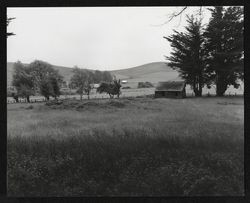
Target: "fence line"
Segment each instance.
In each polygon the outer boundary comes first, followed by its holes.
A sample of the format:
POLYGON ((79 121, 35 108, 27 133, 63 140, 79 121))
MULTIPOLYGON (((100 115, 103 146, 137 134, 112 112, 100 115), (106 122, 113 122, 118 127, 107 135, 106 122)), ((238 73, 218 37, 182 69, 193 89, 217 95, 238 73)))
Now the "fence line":
MULTIPOLYGON (((155 94, 153 93, 151 94, 146 94, 138 95, 134 94, 128 95, 124 94, 120 95, 120 98, 143 97, 152 96, 155 94)), ((19 102, 15 102, 17 101, 13 99, 11 100, 9 100, 7 98, 7 104, 20 103, 28 103, 26 99, 19 99, 19 102)), ((67 95, 63 95, 65 96, 57 99, 61 101, 71 99, 76 100, 80 100, 80 96, 79 98, 75 96, 73 97, 68 97, 67 95)), ((30 103, 39 103, 46 102, 46 100, 45 98, 35 99, 30 98, 30 103)), ((105 99, 109 98, 108 95, 101 95, 99 96, 95 95, 89 98, 92 99, 105 99)), ((245 94, 240 94, 229 92, 224 95, 226 96, 242 96, 245 94)), ((215 94, 212 94, 209 92, 203 94, 203 97, 207 97, 216 96, 215 94)), ((193 92, 191 93, 186 93, 187 97, 195 97, 194 93, 193 92)), ((50 101, 56 100, 54 98, 50 98, 50 101)), ((87 96, 86 98, 83 98, 83 100, 88 100, 87 96)))
MULTIPOLYGON (((151 96, 154 94, 142 95, 126 95, 122 94, 124 95, 120 95, 120 98, 127 98, 136 97, 134 98, 138 97, 147 96, 151 95, 151 96)), ((12 100, 7 100, 7 104, 20 103, 28 103, 27 100, 25 99, 19 99, 19 100, 17 103, 14 99, 12 100)), ((37 103, 46 102, 45 98, 41 99, 30 99, 30 102, 29 103, 37 103)), ((107 96, 101 95, 99 97, 95 95, 95 96, 90 97, 90 101, 92 99, 109 99, 109 98, 108 94, 107 96)), ((57 100, 61 101, 66 100, 72 99, 75 100, 80 100, 80 96, 79 98, 77 97, 65 97, 63 98, 58 98, 57 100)), ((50 98, 49 102, 50 101, 56 100, 54 98, 50 98)), ((83 100, 88 100, 87 96, 86 98, 83 98, 83 100)), ((116 100, 116 97, 115 98, 116 100)))

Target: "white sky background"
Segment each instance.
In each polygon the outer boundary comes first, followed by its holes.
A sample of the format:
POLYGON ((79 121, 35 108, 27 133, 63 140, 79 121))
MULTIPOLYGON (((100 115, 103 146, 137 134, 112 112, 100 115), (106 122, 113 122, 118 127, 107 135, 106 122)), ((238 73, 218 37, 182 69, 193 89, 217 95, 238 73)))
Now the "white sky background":
MULTIPOLYGON (((152 62, 165 61, 164 55, 169 55, 171 50, 170 44, 162 36, 168 36, 173 33, 173 29, 183 32, 186 22, 185 14, 196 14, 200 7, 189 7, 181 17, 174 18, 171 22, 161 25, 168 20, 168 15, 175 11, 180 11, 182 7, 77 7, 59 8, 8 8, 7 13, 8 17, 17 17, 8 25, 8 31, 17 34, 7 38, 7 62, 14 62, 18 60, 24 63, 29 63, 36 59, 43 60, 52 64, 70 67, 76 65, 82 68, 105 70, 111 70, 128 68, 152 62)), ((207 23, 210 17, 210 12, 203 8, 203 23, 207 23)))

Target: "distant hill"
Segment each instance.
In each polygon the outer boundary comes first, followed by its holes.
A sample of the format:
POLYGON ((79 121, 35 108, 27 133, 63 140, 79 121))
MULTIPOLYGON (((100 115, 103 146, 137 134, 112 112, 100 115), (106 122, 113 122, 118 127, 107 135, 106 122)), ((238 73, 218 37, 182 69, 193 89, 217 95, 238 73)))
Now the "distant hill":
MULTIPOLYGON (((137 86, 138 82, 143 82, 148 81, 152 83, 156 83, 159 81, 164 81, 177 78, 178 77, 178 73, 174 70, 169 67, 163 62, 152 62, 154 63, 150 63, 139 66, 126 69, 116 70, 110 71, 112 75, 115 75, 117 79, 124 79, 128 80, 128 86, 135 87, 137 86)), ((65 81, 69 81, 73 74, 72 72, 72 68, 61 66, 57 66, 53 65, 53 69, 54 68, 59 71, 59 73, 63 76, 65 81)), ((7 65, 7 85, 11 85, 14 63, 12 62, 8 62, 7 65)))
POLYGON ((135 78, 143 76, 141 75, 153 74, 151 73, 162 72, 174 72, 172 71, 174 70, 167 66, 165 62, 154 62, 146 64, 143 65, 130 68, 126 69, 116 70, 110 72, 116 75, 121 75, 119 76, 124 77, 129 78, 127 77, 135 78))
MULTIPOLYGON (((138 87, 138 82, 145 82, 147 81, 152 83, 155 85, 160 81, 176 80, 180 80, 179 76, 178 78, 179 73, 171 68, 167 66, 165 62, 152 62, 154 63, 150 63, 139 66, 134 67, 125 69, 109 71, 112 75, 116 76, 117 79, 121 79, 121 80, 125 79, 129 82, 127 84, 123 84, 123 86, 128 86, 134 88, 138 87)), ((52 65, 54 66, 52 67, 59 71, 59 73, 63 76, 65 81, 69 81, 73 74, 72 70, 73 68, 52 65)), ((7 65, 7 85, 11 85, 13 70, 14 63, 12 62, 8 62, 7 65)), ((229 87, 226 93, 232 92, 230 93, 232 94, 236 93, 242 94, 244 90, 244 83, 240 81, 241 87, 238 89, 236 89, 232 86, 229 87)), ((209 90, 208 89, 204 87, 203 89, 204 93, 210 92, 211 93, 215 93, 215 87, 209 90)), ((189 86, 186 91, 188 92, 192 92, 192 91, 189 86)))
POLYGON ((147 81, 152 83, 155 84, 160 81, 164 81, 176 79, 176 80, 180 80, 178 72, 167 66, 165 62, 152 62, 154 63, 143 64, 145 65, 137 66, 132 68, 117 70, 111 71, 111 74, 115 75, 117 79, 124 79, 128 81, 128 85, 127 86, 133 87, 137 87, 138 82, 145 82, 147 81))

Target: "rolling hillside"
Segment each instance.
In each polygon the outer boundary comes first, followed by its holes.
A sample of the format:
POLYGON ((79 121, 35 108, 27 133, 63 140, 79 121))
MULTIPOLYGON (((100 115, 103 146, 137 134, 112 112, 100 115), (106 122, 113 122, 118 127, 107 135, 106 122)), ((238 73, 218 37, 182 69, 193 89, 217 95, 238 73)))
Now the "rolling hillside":
POLYGON ((178 72, 174 70, 167 66, 165 62, 152 62, 154 63, 150 63, 135 67, 126 69, 118 70, 111 71, 111 73, 117 77, 119 79, 126 79, 128 82, 127 86, 133 87, 137 87, 138 82, 145 82, 147 81, 152 83, 155 84, 160 81, 165 81, 174 79, 179 80, 178 76, 178 72))
MULTIPOLYGON (((128 80, 128 86, 135 87, 136 87, 138 82, 142 82, 147 81, 154 83, 156 83, 159 81, 163 81, 176 78, 178 75, 178 73, 170 68, 163 62, 153 62, 155 63, 151 63, 131 68, 119 70, 110 71, 112 75, 115 75, 117 79, 124 79, 128 80)), ((53 66, 53 68, 57 69, 62 76, 63 76, 65 81, 69 81, 73 73, 72 72, 72 68, 60 66, 53 66)), ((8 62, 7 65, 7 85, 11 85, 13 71, 13 67, 14 63, 12 62, 8 62)))
MULTIPOLYGON (((131 68, 111 71, 111 73, 117 77, 119 79, 124 79, 128 81, 128 83, 123 85, 124 86, 129 86, 133 88, 135 88, 138 86, 138 82, 145 82, 147 81, 152 83, 155 85, 160 81, 177 80, 181 80, 181 79, 178 72, 167 66, 165 62, 152 62, 154 63, 150 63, 143 65, 131 68)), ((232 85, 228 87, 228 88, 225 94, 243 94, 244 90, 244 82, 240 81, 240 87, 236 90, 232 85)), ((213 85, 211 89, 209 89, 205 86, 203 89, 203 94, 207 94, 208 92, 211 94, 215 94, 215 85, 214 87, 213 85)), ((188 93, 192 93, 193 91, 189 85, 187 85, 186 88, 186 92, 188 93)))
MULTIPOLYGON (((110 71, 112 75, 116 76, 117 79, 124 79, 128 81, 128 83, 127 84, 123 84, 123 86, 128 86, 132 88, 137 88, 138 84, 138 82, 145 82, 147 81, 152 83, 155 85, 160 81, 176 80, 180 80, 178 72, 174 70, 169 67, 163 62, 152 62, 154 63, 150 63, 139 66, 126 69, 116 70, 110 71)), ((72 70, 72 68, 60 66, 52 66, 56 69, 60 71, 58 72, 63 76, 65 81, 70 81, 71 76, 73 75, 72 70)), ((235 89, 232 85, 227 89, 226 94, 243 94, 244 90, 244 82, 240 82, 241 85, 239 89, 235 89)), ((13 67, 14 63, 12 62, 8 62, 7 65, 7 85, 11 85, 13 71, 13 67)), ((212 94, 215 94, 215 86, 213 86, 212 89, 207 89, 205 86, 203 89, 203 93, 206 94, 209 92, 212 94)), ((193 92, 189 85, 185 88, 187 92, 191 93, 193 92)))

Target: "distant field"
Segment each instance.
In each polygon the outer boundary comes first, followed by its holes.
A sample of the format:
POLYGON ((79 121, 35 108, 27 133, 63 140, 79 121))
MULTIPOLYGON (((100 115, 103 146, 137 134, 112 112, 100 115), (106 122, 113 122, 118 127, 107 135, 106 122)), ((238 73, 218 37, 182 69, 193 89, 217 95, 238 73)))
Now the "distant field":
MULTIPOLYGON (((121 93, 120 98, 132 97, 145 96, 150 95, 154 95, 155 89, 156 88, 138 88, 134 87, 136 88, 126 89, 121 89, 122 95, 121 93)), ((235 94, 239 96, 240 95, 242 96, 244 93, 244 84, 242 84, 242 86, 238 89, 232 88, 234 87, 229 87, 227 91, 225 93, 226 96, 230 95, 235 96, 235 94)), ((96 89, 92 90, 90 95, 90 99, 107 98, 109 98, 109 95, 105 93, 100 94, 95 92, 97 91, 95 90, 96 89)), ((203 88, 203 96, 207 96, 208 92, 211 95, 215 95, 215 88, 207 89, 208 88, 203 88)), ((74 94, 76 95, 60 95, 59 99, 71 98, 80 99, 80 95, 74 94)), ((193 97, 194 95, 193 90, 187 84, 186 91, 187 97, 193 97)), ((30 97, 31 101, 40 100, 44 100, 46 99, 42 96, 32 96, 30 97)), ((14 102, 14 99, 11 97, 7 97, 7 102, 10 103, 14 102)), ((134 84, 130 82, 130 86, 137 86, 137 85, 136 81, 134 84)), ((83 95, 83 99, 87 100, 87 95, 83 95)), ((126 87, 126 84, 122 86, 126 87)), ((21 100, 25 100, 23 99, 21 98, 21 100)))
MULTIPOLYGON (((137 89, 137 88, 135 89, 121 89, 122 93, 120 96, 121 98, 128 97, 132 97, 141 96, 150 95, 154 94, 154 88, 143 88, 137 89)), ((97 91, 93 89, 90 95, 90 99, 107 98, 109 98, 109 95, 105 93, 100 94, 95 92, 97 91)), ((72 98, 80 99, 80 96, 76 94, 77 95, 60 95, 59 99, 72 98)), ((31 101, 38 100, 44 100, 44 97, 42 96, 31 96, 31 101)), ((14 99, 11 97, 7 97, 7 101, 12 102, 14 102, 14 99)), ((87 95, 83 95, 83 99, 87 99, 87 95)), ((23 98, 22 100, 24 100, 23 98)))
POLYGON ((244 195, 244 104, 243 97, 227 97, 223 98, 209 97, 203 98, 171 99, 157 99, 143 98, 90 100, 82 102, 69 100, 59 105, 31 104, 12 104, 7 106, 8 152, 8 196, 61 196, 98 195, 200 195, 244 195))

